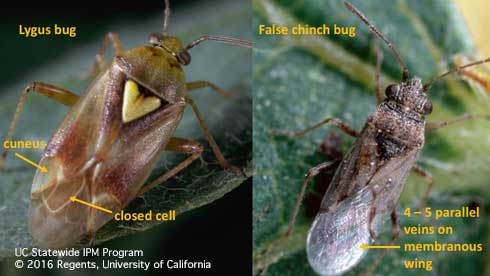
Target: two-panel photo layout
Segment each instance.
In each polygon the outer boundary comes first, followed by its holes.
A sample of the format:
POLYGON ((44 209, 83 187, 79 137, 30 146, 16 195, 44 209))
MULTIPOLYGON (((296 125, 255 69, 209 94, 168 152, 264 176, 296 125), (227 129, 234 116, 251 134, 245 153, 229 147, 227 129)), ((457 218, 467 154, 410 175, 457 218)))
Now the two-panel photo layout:
POLYGON ((12 276, 119 275, 237 275, 273 276, 334 275, 490 275, 490 19, 490 2, 483 0, 150 0, 140 2, 123 0, 70 2, 16 2, 5 5, 0 24, 2 34, 0 100, 0 275, 12 276))

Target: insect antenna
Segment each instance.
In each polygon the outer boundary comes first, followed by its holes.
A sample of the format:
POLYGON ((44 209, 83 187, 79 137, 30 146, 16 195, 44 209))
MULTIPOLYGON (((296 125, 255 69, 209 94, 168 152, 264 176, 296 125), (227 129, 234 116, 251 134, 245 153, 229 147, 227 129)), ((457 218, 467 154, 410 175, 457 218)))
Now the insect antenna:
POLYGON ((402 82, 406 81, 408 78, 408 70, 406 65, 399 54, 398 53, 389 40, 368 20, 364 14, 363 14, 355 7, 350 3, 346 1, 345 0, 344 4, 352 13, 358 17, 369 27, 370 31, 374 34, 385 43, 387 47, 391 50, 401 67, 402 69, 402 82))
POLYGON ((434 78, 430 81, 427 83, 423 85, 423 90, 424 92, 428 91, 433 84, 437 81, 447 76, 448 75, 466 68, 473 66, 479 65, 485 63, 490 62, 490 58, 485 58, 487 59, 484 59, 467 64, 460 66, 454 68, 434 78))
POLYGON ((164 14, 163 27, 163 34, 166 35, 168 30, 169 21, 170 15, 170 9, 169 0, 164 0, 165 4, 164 14))
POLYGON ((252 48, 253 45, 252 42, 245 40, 238 39, 229 37, 221 36, 206 35, 198 38, 189 43, 184 50, 188 50, 194 47, 203 42, 208 41, 217 41, 223 43, 231 44, 245 47, 252 48))

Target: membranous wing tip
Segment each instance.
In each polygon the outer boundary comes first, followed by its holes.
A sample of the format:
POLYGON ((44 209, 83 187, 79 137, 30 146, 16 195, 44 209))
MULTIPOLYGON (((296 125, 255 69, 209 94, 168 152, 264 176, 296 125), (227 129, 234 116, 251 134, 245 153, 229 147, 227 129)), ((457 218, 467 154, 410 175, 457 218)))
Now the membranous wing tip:
MULTIPOLYGON (((307 252, 309 263, 316 272, 321 275, 339 275, 349 270, 359 263, 368 250, 361 249, 361 245, 368 245, 373 242, 369 230, 369 213, 372 206, 373 196, 368 186, 358 192, 354 196, 347 198, 332 208, 327 212, 322 212, 318 213, 309 231, 307 239, 307 252)), ((376 234, 385 220, 379 217, 375 217, 373 226, 376 234)))

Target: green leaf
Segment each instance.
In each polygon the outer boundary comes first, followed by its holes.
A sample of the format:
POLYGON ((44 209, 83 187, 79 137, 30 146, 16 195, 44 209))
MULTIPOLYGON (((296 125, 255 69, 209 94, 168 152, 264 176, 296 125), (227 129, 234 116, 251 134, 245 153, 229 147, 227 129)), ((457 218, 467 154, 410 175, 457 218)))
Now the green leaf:
MULTIPOLYGON (((262 252, 282 237, 290 220, 304 176, 308 169, 328 159, 317 150, 325 137, 334 133, 341 138, 340 150, 345 153, 355 140, 330 127, 323 127, 301 138, 286 138, 273 135, 272 129, 301 130, 329 117, 342 119, 357 130, 361 130, 367 117, 375 108, 375 62, 374 45, 378 44, 384 55, 381 75, 385 86, 400 79, 402 70, 386 46, 372 35, 364 24, 346 9, 341 1, 328 1, 254 0, 253 28, 257 32, 260 24, 292 27, 300 23, 315 26, 327 25, 356 26, 356 37, 340 36, 269 36, 256 34, 253 54, 254 112, 253 155, 256 171, 253 184, 253 222, 254 272, 266 270, 271 275, 314 275, 306 260, 305 247, 306 234, 312 222, 326 186, 332 170, 308 188, 303 206, 300 210, 294 233, 276 246, 267 255, 262 252)), ((471 54, 475 50, 455 7, 448 1, 388 1, 352 1, 394 45, 406 63, 411 74, 421 77, 425 82, 450 68, 452 56, 459 53, 471 54)), ((490 125, 489 121, 473 120, 447 127, 427 136, 426 143, 418 163, 434 175, 435 185, 429 203, 447 208, 457 208, 478 196, 481 208, 490 204, 487 190, 489 173, 490 125)), ((426 119, 430 122, 452 118, 465 112, 484 115, 489 107, 475 97, 475 93, 455 74, 434 86, 428 94, 434 105, 434 112, 426 119)), ((453 236, 440 238, 466 243, 472 239, 484 244, 488 239, 488 215, 473 221, 468 225, 459 220, 452 221, 456 230, 453 236)), ((404 192, 398 206, 399 211, 410 206, 415 208, 427 186, 426 181, 412 174, 406 183, 404 192)), ((421 253, 416 256, 434 260, 434 271, 464 271, 469 268, 451 264, 451 260, 464 257, 464 253, 421 253)), ((389 253, 391 257, 383 259, 378 272, 402 271, 399 259, 415 256, 398 251, 389 253)), ((485 253, 476 253, 467 258, 472 271, 483 272, 485 253)), ((364 271, 378 252, 371 250, 353 274, 364 271)), ((389 241, 392 226, 386 222, 386 233, 377 242, 389 241)), ((416 225, 420 221, 401 217, 401 225, 416 225)), ((402 244, 408 237, 402 234, 398 243, 402 244)))
MULTIPOLYGON (((216 200, 237 187, 252 174, 251 153, 251 114, 250 49, 210 42, 191 50, 193 61, 185 69, 188 81, 208 80, 232 92, 237 98, 225 99, 208 88, 190 92, 222 151, 230 163, 243 168, 244 175, 225 171, 219 166, 204 137, 191 110, 187 109, 175 136, 194 139, 202 143, 206 149, 202 162, 197 161, 175 177, 132 202, 126 207, 126 212, 145 212, 152 209, 153 213, 175 209, 178 215, 216 200)), ((148 33, 162 29, 162 15, 159 11, 145 17, 126 21, 116 14, 110 23, 102 26, 89 22, 79 25, 79 36, 93 32, 100 32, 100 36, 76 42, 81 45, 61 51, 54 59, 26 67, 13 83, 3 83, 0 110, 0 132, 3 139, 22 91, 30 81, 40 81, 53 84, 79 93, 89 84, 79 80, 77 76, 89 68, 106 32, 114 31, 119 34, 125 48, 147 44, 148 33)), ((13 156, 13 152, 18 152, 35 161, 41 158, 41 150, 20 150, 11 150, 6 163, 8 170, 1 173, 0 198, 0 213, 2 220, 0 227, 0 257, 12 255, 15 247, 29 247, 35 246, 27 230, 27 211, 29 203, 31 182, 36 169, 13 156)), ((204 34, 220 34, 246 39, 251 39, 249 22, 250 10, 248 3, 236 1, 224 3, 209 1, 190 5, 176 5, 172 11, 170 33, 179 37, 186 43, 204 34)), ((48 140, 68 109, 39 95, 30 94, 13 140, 48 140)), ((148 229, 155 226, 158 222, 118 223, 111 221, 97 232, 96 243, 148 229)), ((155 178, 183 160, 186 156, 163 152, 160 161, 149 179, 155 178)), ((47 41, 40 39, 21 42, 36 45, 37 41, 43 45, 47 41)), ((32 51, 37 55, 43 55, 42 51, 34 47, 32 51)), ((21 56, 25 53, 14 51, 10 53, 21 56)))

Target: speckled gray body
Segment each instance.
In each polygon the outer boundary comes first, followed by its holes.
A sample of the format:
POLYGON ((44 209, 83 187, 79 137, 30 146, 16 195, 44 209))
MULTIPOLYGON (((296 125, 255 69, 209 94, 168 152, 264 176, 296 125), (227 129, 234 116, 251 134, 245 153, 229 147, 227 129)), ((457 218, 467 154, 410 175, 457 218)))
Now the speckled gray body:
POLYGON ((414 78, 406 82, 388 86, 385 99, 368 118, 356 142, 343 159, 332 180, 320 206, 320 210, 308 234, 307 243, 307 251, 309 262, 316 272, 322 275, 336 275, 344 273, 358 263, 368 250, 359 249, 362 244, 370 244, 372 240, 369 219, 370 213, 375 207, 375 214, 372 220, 372 229, 376 236, 388 215, 396 206, 408 174, 414 165, 417 157, 424 144, 425 128, 424 116, 432 111, 432 106, 425 93, 420 79, 414 78))

